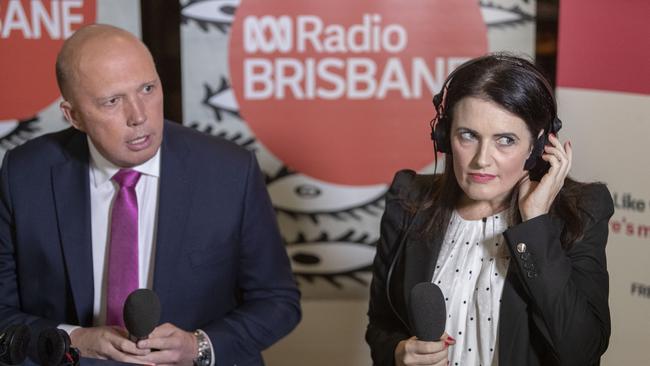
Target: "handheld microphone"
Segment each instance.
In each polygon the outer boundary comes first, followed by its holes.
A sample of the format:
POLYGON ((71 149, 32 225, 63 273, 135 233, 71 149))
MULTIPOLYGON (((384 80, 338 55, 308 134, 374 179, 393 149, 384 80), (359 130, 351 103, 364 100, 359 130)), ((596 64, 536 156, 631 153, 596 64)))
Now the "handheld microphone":
POLYGON ((42 331, 39 336, 37 347, 40 364, 44 366, 79 366, 80 354, 79 350, 71 346, 71 341, 67 332, 61 329, 54 328, 50 328, 42 331))
POLYGON ((439 341, 441 337, 444 333, 446 321, 446 308, 443 294, 438 286, 429 282, 422 282, 415 285, 410 292, 409 314, 409 318, 411 322, 411 328, 418 339, 424 341, 439 341))
POLYGON ((0 364, 7 365, 15 365, 22 364, 26 357, 30 339, 30 332, 28 326, 20 324, 21 325, 12 325, 5 329, 0 335, 0 364))
POLYGON ((140 340, 148 338, 149 335, 158 324, 160 320, 161 311, 161 307, 159 299, 157 295, 154 291, 147 289, 138 289, 129 294, 125 302, 123 313, 124 322, 126 327, 129 332, 129 337, 132 341, 136 342, 140 340))

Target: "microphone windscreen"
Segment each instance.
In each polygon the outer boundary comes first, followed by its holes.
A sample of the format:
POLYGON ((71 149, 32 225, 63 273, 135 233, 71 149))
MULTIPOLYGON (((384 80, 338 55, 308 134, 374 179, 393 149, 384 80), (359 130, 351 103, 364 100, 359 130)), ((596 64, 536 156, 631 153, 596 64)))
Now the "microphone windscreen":
POLYGON ((3 343, 1 348, 5 350, 3 353, 3 357, 0 359, 1 363, 5 363, 11 365, 15 365, 22 364, 27 356, 27 352, 31 336, 28 326, 20 324, 22 325, 12 325, 5 330, 1 338, 3 343))
POLYGON ((416 337, 420 340, 427 341, 439 341, 444 332, 446 321, 446 308, 443 294, 438 286, 429 282, 422 282, 414 286, 410 293, 409 314, 409 318, 416 337))
POLYGON ((148 336, 158 324, 160 320, 161 310, 160 302, 156 293, 148 289, 139 289, 132 292, 126 299, 123 312, 124 323, 131 336, 140 339, 148 338, 148 336))

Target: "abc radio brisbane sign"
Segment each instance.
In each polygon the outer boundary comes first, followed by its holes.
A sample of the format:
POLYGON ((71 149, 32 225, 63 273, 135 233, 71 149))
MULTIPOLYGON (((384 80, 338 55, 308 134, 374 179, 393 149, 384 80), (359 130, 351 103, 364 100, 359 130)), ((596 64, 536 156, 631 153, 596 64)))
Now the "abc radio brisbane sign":
MULTIPOLYGON (((378 65, 373 59, 366 57, 335 57, 339 53, 378 53, 397 54, 405 49, 407 42, 407 33, 403 26, 392 24, 382 27, 380 14, 363 14, 361 24, 354 24, 347 28, 339 24, 324 25, 323 19, 313 15, 298 16, 294 19, 288 16, 273 17, 269 16, 256 17, 251 15, 244 20, 244 51, 249 54, 271 54, 275 52, 287 54, 293 50, 302 54, 312 51, 326 56, 319 58, 313 56, 302 59, 287 57, 250 57, 243 60, 244 76, 244 98, 249 100, 273 98, 282 100, 289 91, 297 99, 338 99, 344 97, 354 99, 385 98, 389 90, 395 90, 406 98, 422 96, 422 83, 414 83, 412 92, 399 57, 389 57, 378 81, 378 65), (318 85, 317 81, 322 81, 330 86, 318 85), (266 37, 266 30, 272 36, 266 37), (337 70, 343 71, 340 76, 337 70)), ((412 78, 421 79, 430 75, 424 60, 419 57, 413 59, 412 78)))
POLYGON ((432 162, 433 154, 428 135, 428 121, 434 116, 430 101, 433 92, 439 90, 447 74, 465 60, 487 52, 486 30, 477 1, 381 0, 350 1, 344 0, 321 1, 303 0, 272 2, 261 0, 243 0, 237 11, 230 36, 229 63, 232 85, 242 115, 262 144, 291 168, 318 179, 334 183, 353 185, 369 185, 389 182, 396 170, 407 167, 419 170, 432 162))

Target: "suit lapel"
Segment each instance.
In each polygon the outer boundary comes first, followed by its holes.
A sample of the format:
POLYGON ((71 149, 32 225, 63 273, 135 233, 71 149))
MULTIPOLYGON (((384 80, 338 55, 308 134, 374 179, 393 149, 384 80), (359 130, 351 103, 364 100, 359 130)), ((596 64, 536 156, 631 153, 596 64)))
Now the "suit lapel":
POLYGON ((86 326, 92 325, 94 293, 90 207, 89 192, 88 149, 85 134, 79 133, 73 136, 67 146, 68 158, 65 162, 53 167, 51 172, 59 232, 66 268, 79 325, 86 326))
POLYGON ((153 288, 159 296, 162 303, 173 303, 173 294, 169 291, 169 287, 175 280, 173 269, 184 245, 183 240, 184 223, 189 209, 191 197, 191 190, 186 163, 187 145, 173 131, 178 126, 172 126, 170 122, 166 122, 164 136, 161 151, 161 161, 156 242, 153 288))

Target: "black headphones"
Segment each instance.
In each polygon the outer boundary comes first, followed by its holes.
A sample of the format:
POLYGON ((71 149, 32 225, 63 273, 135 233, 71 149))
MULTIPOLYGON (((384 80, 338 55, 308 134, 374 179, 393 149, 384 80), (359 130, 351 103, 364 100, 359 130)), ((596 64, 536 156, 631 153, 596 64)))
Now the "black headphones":
POLYGON ((526 72, 534 76, 536 80, 542 84, 546 90, 548 95, 553 104, 554 112, 554 116, 542 135, 535 142, 530 155, 524 164, 524 169, 530 171, 531 180, 539 180, 545 173, 548 169, 549 164, 540 158, 544 151, 544 147, 548 141, 548 134, 552 133, 556 134, 562 128, 562 122, 557 116, 557 106, 552 89, 548 81, 539 70, 529 63, 525 62, 516 57, 502 54, 492 55, 480 57, 467 61, 452 71, 443 84, 440 92, 434 95, 432 101, 436 111, 436 117, 430 122, 431 132, 431 138, 434 144, 435 151, 443 153, 451 153, 451 148, 449 135, 451 127, 451 122, 447 110, 447 103, 446 96, 448 92, 450 82, 458 72, 487 59, 492 58, 502 61, 508 62, 521 68, 526 72))
POLYGON ((42 331, 39 336, 37 347, 40 364, 44 366, 79 366, 80 354, 79 350, 71 346, 71 340, 67 332, 61 329, 53 328, 49 328, 42 331))

